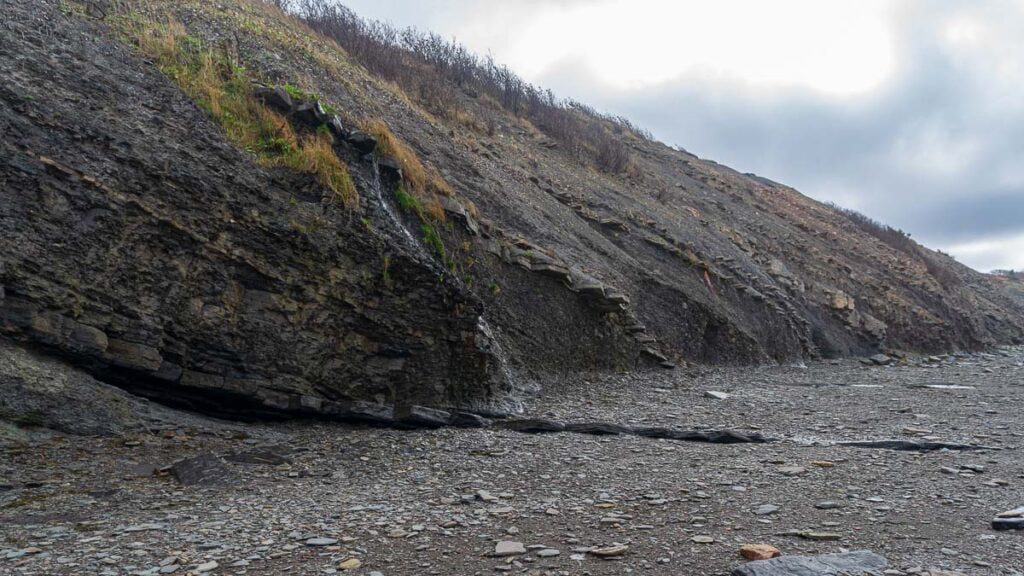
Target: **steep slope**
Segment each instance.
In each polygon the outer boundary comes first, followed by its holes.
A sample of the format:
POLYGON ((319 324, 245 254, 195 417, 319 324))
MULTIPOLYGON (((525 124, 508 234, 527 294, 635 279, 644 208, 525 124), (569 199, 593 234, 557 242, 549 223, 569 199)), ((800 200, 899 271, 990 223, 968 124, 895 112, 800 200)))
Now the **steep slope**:
MULTIPOLYGON (((575 266, 631 300, 621 324, 646 326, 641 339, 657 338, 659 350, 676 358, 711 362, 784 360, 807 356, 857 354, 885 348, 927 351, 985 346, 1022 337, 1021 308, 987 277, 908 241, 906 246, 886 242, 848 217, 789 188, 653 142, 623 126, 603 122, 629 152, 631 167, 616 175, 598 170, 548 134, 473 86, 402 80, 418 67, 431 68, 416 58, 394 78, 408 85, 403 93, 352 65, 351 57, 316 38, 294 44, 322 51, 312 57, 280 39, 308 38, 259 6, 245 3, 218 9, 197 6, 176 11, 204 39, 223 38, 234 22, 248 21, 236 50, 279 81, 298 82, 355 115, 380 117, 443 172, 459 194, 473 202, 495 225, 545 251, 570 267, 575 266)), ((533 284, 518 285, 493 259, 474 252, 475 273, 486 284, 496 278, 502 290, 495 299, 480 291, 505 328, 521 333, 509 346, 535 361, 547 350, 558 349, 562 368, 566 350, 589 345, 584 339, 564 338, 551 347, 550 333, 529 314, 533 284)), ((353 45, 367 40, 356 35, 353 45)))
POLYGON ((444 97, 411 90, 370 73, 345 49, 292 17, 256 0, 95 3, 15 0, 5 4, 5 28, 0 29, 1 206, 0 332, 57 354, 107 380, 159 398, 214 411, 261 415, 292 410, 344 415, 354 398, 384 404, 483 407, 502 402, 512 388, 503 366, 511 365, 520 384, 533 373, 693 362, 767 362, 895 349, 933 351, 1022 340, 1024 307, 993 280, 912 243, 892 243, 845 215, 783 186, 664 146, 609 120, 581 110, 582 121, 614 139, 627 160, 605 171, 472 85, 445 85, 444 97), (303 139, 324 137, 350 174, 359 201, 340 200, 320 173, 268 161, 266 152, 280 141, 240 145, 236 127, 211 98, 196 105, 179 68, 149 51, 151 42, 229 64, 221 68, 268 87, 251 89, 283 114, 303 139))
POLYGON ((1024 303, 1024 273, 1009 271, 998 271, 993 273, 989 276, 990 281, 1000 286, 1014 298, 1019 303, 1024 303))

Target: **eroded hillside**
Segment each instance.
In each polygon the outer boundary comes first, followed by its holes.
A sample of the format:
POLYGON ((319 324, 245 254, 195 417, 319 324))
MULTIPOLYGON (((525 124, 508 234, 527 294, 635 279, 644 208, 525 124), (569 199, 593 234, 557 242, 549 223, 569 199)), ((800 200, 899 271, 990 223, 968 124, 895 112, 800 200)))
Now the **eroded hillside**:
POLYGON ((434 76, 443 96, 370 72, 354 54, 294 17, 256 0, 87 2, 7 1, 0 45, 0 177, 3 181, 0 328, 8 337, 60 354, 97 375, 153 396, 208 408, 234 401, 236 413, 290 410, 346 414, 353 399, 385 404, 483 407, 501 402, 511 389, 507 366, 521 383, 531 374, 591 368, 669 367, 678 362, 751 363, 867 353, 885 349, 935 351, 1022 341, 1024 306, 999 283, 909 241, 897 239, 783 186, 665 146, 622 124, 580 108, 575 119, 599 140, 570 142, 468 82, 454 83, 410 52, 404 65, 434 76))

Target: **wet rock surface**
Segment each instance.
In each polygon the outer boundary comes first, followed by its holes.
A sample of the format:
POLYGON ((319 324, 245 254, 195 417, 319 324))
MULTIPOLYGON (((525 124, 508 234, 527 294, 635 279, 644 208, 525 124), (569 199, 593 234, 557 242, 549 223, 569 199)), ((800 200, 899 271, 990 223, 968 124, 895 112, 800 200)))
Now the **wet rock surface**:
POLYGON ((617 375, 593 374, 547 381, 544 392, 526 401, 527 416, 554 421, 612 422, 634 428, 758 430, 778 441, 764 444, 706 444, 620 434, 594 435, 566 431, 530 434, 498 427, 412 430, 313 422, 229 423, 177 413, 187 423, 162 422, 112 437, 69 436, 50 431, 3 442, 0 474, 0 573, 26 575, 173 573, 255 574, 308 573, 349 570, 388 575, 457 574, 727 575, 750 565, 739 552, 751 542, 776 547, 786 560, 864 550, 886 559, 890 576, 917 574, 1020 575, 1024 542, 1019 531, 992 529, 993 516, 1021 507, 1019 484, 1024 477, 1019 416, 1024 349, 1007 349, 997 353, 954 356, 939 363, 913 358, 892 366, 866 366, 857 361, 748 369, 686 369, 617 375), (238 482, 218 485, 182 485, 167 468, 175 462, 214 454, 238 482), (839 444, 850 439, 924 440, 993 447, 976 451, 867 449, 839 444), (928 389, 921 383, 970 382, 972 389, 928 389), (728 392, 727 400, 705 397, 707 388, 728 392))

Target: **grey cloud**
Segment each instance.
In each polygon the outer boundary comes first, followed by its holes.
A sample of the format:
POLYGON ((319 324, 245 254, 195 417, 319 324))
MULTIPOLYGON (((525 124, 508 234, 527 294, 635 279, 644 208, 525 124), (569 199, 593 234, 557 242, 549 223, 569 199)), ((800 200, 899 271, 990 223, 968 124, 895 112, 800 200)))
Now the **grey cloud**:
POLYGON ((977 239, 1024 232, 1024 195, 1019 191, 1002 192, 994 191, 980 194, 973 197, 957 197, 935 203, 922 201, 918 209, 905 216, 907 228, 911 230, 920 230, 924 239, 949 243, 959 243, 977 239))

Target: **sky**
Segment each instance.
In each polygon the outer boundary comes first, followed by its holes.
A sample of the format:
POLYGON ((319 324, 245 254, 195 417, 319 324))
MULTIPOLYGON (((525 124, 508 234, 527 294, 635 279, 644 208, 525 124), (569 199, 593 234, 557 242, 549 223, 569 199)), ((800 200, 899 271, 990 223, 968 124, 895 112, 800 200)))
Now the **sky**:
POLYGON ((810 196, 851 208, 906 232, 929 247, 942 249, 976 270, 1024 269, 1024 0, 543 0, 342 0, 361 16, 439 33, 512 68, 526 80, 609 113, 625 116, 664 142, 706 158, 786 184, 810 196))

